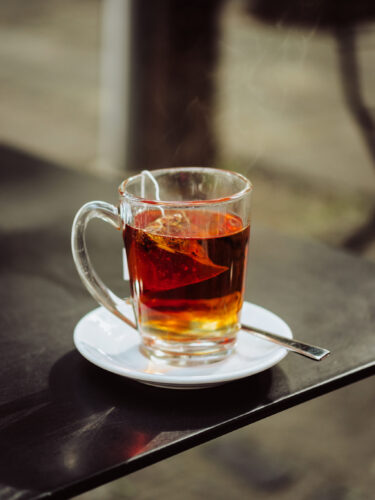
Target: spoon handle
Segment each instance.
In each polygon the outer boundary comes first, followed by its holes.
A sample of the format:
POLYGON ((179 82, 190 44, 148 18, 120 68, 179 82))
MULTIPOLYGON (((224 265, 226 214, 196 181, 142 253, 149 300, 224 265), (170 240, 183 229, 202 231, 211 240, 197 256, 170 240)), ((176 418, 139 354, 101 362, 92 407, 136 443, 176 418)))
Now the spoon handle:
POLYGON ((282 346, 289 350, 317 361, 321 360, 331 353, 330 351, 317 346, 310 345, 302 342, 295 339, 291 339, 272 333, 256 328, 250 327, 246 325, 242 324, 241 329, 254 335, 262 339, 270 341, 282 346))

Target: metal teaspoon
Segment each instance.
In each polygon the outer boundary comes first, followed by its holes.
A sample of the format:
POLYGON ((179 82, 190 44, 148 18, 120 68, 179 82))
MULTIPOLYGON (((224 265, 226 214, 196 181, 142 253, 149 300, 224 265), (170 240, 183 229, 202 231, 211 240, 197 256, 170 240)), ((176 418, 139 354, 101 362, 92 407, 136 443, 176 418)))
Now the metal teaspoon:
POLYGON ((272 333, 256 328, 255 328, 242 324, 241 329, 258 337, 264 340, 270 341, 284 347, 289 350, 314 360, 319 361, 323 359, 330 354, 330 351, 326 349, 308 344, 295 339, 291 339, 272 333))

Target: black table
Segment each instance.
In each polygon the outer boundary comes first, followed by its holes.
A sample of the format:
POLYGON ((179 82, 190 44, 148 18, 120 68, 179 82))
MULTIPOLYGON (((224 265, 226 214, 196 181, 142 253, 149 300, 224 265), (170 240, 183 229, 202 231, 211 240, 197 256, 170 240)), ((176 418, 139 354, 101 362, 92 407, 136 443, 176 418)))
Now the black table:
MULTIPOLYGON (((124 475, 213 438, 373 374, 375 353, 374 331, 375 321, 375 265, 312 242, 301 241, 253 226, 247 293, 248 300, 273 310, 289 323, 297 337, 326 347, 334 353, 321 364, 290 354, 277 366, 260 374, 215 388, 193 391, 181 391, 152 388, 109 373, 90 364, 74 349, 72 335, 76 322, 96 304, 84 289, 75 270, 70 253, 70 228, 75 211, 85 202, 94 199, 116 201, 116 184, 64 169, 3 146, 0 150, 1 167, 0 224, 1 237, 0 390, 0 498, 42 498, 46 496, 69 497, 124 475)), ((89 245, 95 265, 106 282, 119 294, 127 295, 121 276, 121 239, 117 231, 97 221, 89 226, 89 245)))

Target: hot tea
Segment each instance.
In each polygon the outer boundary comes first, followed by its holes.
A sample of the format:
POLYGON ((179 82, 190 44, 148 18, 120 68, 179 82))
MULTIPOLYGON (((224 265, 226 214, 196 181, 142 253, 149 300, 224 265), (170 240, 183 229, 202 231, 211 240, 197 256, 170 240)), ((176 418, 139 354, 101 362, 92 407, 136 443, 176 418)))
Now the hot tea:
POLYGON ((207 167, 169 167, 139 173, 123 181, 119 187, 119 202, 117 206, 101 201, 86 202, 77 213, 72 227, 72 250, 75 264, 83 282, 94 298, 109 311, 139 333, 139 349, 153 362, 181 366, 201 365, 226 359, 233 351, 240 326, 240 316, 244 295, 244 284, 250 228, 251 182, 239 173, 207 167), (136 322, 126 314, 123 300, 115 295, 102 281, 93 269, 87 253, 85 234, 87 223, 95 216, 123 230, 132 295, 131 301, 136 318, 136 322))
POLYGON ((249 233, 249 225, 243 226, 241 218, 233 214, 200 209, 190 210, 163 210, 159 208, 138 213, 131 224, 126 225, 124 231, 124 239, 127 255, 133 297, 139 327, 142 332, 145 346, 155 347, 155 343, 168 343, 169 349, 176 341, 176 347, 189 342, 191 351, 200 355, 213 342, 221 344, 234 344, 236 333, 239 327, 239 315, 242 305, 249 233))

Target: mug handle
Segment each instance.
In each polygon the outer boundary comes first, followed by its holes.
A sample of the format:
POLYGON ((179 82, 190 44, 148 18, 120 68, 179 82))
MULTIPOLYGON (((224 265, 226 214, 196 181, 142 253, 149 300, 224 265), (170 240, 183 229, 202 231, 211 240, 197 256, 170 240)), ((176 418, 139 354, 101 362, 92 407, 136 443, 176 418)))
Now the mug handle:
POLYGON ((71 238, 71 243, 73 258, 79 275, 83 283, 89 292, 97 302, 105 307, 111 312, 133 328, 137 329, 136 323, 134 323, 121 312, 121 306, 128 299, 121 299, 117 296, 104 284, 95 271, 91 263, 87 250, 85 234, 87 225, 90 220, 94 218, 98 218, 113 225, 116 229, 121 230, 122 224, 118 209, 114 205, 101 201, 91 201, 82 206, 78 211, 73 222, 71 238))

